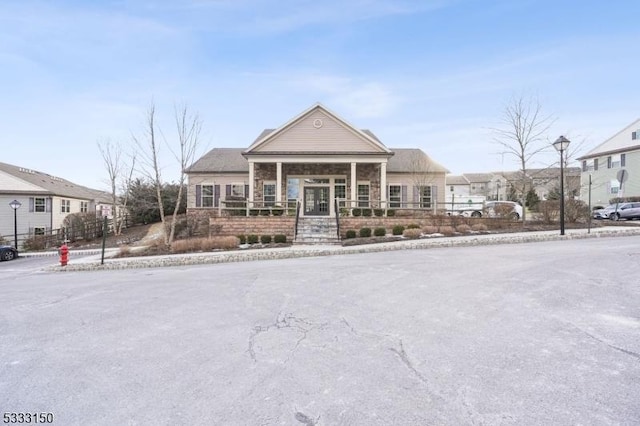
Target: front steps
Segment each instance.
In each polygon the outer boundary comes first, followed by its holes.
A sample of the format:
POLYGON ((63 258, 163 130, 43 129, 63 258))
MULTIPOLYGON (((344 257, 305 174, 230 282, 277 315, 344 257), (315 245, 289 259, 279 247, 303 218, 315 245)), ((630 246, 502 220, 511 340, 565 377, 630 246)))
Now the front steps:
POLYGON ((295 245, 323 244, 340 244, 340 240, 337 235, 336 217, 299 217, 298 222, 297 234, 293 243, 295 245))

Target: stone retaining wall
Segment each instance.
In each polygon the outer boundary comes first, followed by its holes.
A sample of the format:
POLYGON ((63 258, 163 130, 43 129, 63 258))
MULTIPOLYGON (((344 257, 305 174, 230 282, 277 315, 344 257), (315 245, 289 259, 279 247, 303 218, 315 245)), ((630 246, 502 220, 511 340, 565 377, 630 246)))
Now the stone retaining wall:
POLYGON ((213 217, 209 219, 209 235, 232 236, 254 234, 259 236, 264 235, 269 235, 273 236, 279 234, 285 235, 288 241, 292 241, 294 236, 295 218, 287 216, 275 216, 265 217, 257 216, 255 217, 213 217))

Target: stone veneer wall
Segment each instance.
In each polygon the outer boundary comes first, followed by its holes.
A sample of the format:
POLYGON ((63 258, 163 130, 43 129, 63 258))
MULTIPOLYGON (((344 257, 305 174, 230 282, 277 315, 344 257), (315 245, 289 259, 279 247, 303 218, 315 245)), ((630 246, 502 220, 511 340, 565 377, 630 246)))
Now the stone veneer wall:
POLYGON ((295 216, 270 216, 266 217, 258 216, 229 216, 217 217, 217 209, 189 209, 188 214, 188 218, 197 224, 197 235, 204 236, 216 235, 225 236, 232 236, 253 234, 258 235, 272 235, 281 234, 286 235, 288 241, 292 241, 294 236, 295 216))

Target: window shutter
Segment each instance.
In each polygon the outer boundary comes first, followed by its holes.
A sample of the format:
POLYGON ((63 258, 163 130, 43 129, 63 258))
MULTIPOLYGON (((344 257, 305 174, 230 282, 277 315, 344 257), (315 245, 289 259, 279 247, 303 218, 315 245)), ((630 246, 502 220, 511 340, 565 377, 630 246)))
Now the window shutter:
POLYGON ((416 186, 414 186, 413 189, 413 201, 414 205, 412 207, 416 208, 417 207, 420 200, 419 193, 419 188, 416 186))
POLYGON ((626 161, 626 154, 622 153, 624 154, 620 154, 620 159, 621 167, 625 167, 626 161))
POLYGON ((201 207, 202 205, 201 199, 202 187, 201 185, 196 185, 195 188, 195 206, 197 207, 201 207))
POLYGON ((218 184, 216 185, 214 185, 214 207, 218 207, 219 206, 220 192, 220 185, 218 184))
POLYGON ((245 191, 244 197, 245 195, 245 199, 248 199, 249 195, 249 185, 245 185, 245 189, 244 193, 245 191))
POLYGON ((45 209, 47 213, 51 212, 52 206, 52 202, 51 198, 46 198, 46 207, 45 209))
POLYGON ((607 157, 607 168, 610 169, 611 167, 611 156, 607 157))
POLYGON ((598 158, 594 159, 594 171, 597 171, 598 169, 598 159, 596 159, 598 158))
POLYGON ((406 185, 402 185, 401 190, 401 200, 402 204, 401 205, 402 207, 406 207, 407 200, 408 196, 407 192, 407 187, 406 185))
POLYGON ((638 139, 638 132, 634 131, 633 133, 632 131, 632 140, 634 140, 638 139))
POLYGON ((585 172, 587 171, 587 164, 586 160, 583 160, 582 165, 582 171, 585 172))
POLYGON ((35 204, 34 197, 30 197, 29 200, 29 212, 34 212, 35 206, 35 204))
POLYGON ((437 186, 435 185, 434 184, 431 188, 431 198, 432 206, 436 208, 437 208, 437 186))
POLYGON ((226 185, 225 193, 227 198, 229 198, 231 195, 231 185, 226 185))

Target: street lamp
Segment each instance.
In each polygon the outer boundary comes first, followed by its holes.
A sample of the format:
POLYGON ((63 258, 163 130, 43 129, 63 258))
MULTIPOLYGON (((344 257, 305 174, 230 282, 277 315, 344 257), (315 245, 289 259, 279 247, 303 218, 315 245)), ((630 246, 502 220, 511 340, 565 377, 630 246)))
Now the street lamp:
POLYGON ((14 210, 14 240, 15 248, 17 251, 18 247, 17 228, 17 209, 21 207, 22 204, 18 201, 17 200, 13 200, 13 201, 9 203, 10 207, 14 210))
POLYGON ((563 152, 569 147, 570 141, 563 136, 560 136, 553 144, 554 148, 560 153, 560 235, 565 235, 565 217, 564 188, 564 177, 563 168, 564 164, 563 152))

